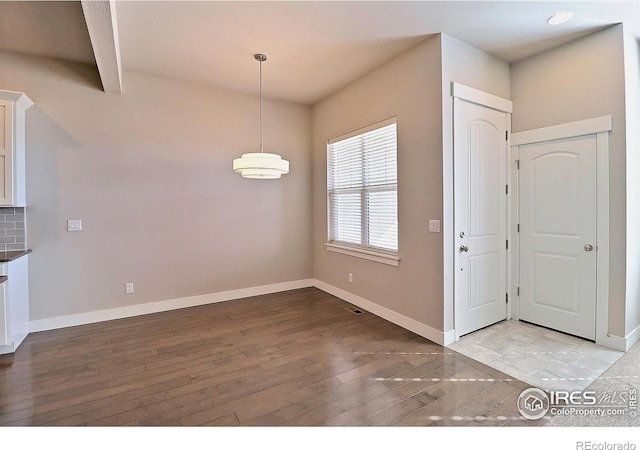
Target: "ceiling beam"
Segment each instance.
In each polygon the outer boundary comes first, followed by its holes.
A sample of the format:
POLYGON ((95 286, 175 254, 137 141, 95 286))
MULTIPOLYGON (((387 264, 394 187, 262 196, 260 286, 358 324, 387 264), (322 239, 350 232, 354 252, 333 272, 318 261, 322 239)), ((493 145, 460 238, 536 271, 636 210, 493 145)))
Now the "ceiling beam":
POLYGON ((81 0, 82 7, 103 88, 106 93, 117 94, 122 94, 122 75, 119 40, 117 24, 115 0, 81 0))

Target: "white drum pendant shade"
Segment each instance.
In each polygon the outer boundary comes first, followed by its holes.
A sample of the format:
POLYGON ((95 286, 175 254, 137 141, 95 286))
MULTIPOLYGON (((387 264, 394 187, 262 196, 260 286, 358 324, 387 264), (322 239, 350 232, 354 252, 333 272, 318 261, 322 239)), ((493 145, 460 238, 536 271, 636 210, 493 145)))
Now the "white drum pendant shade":
POLYGON ((287 174, 289 171, 289 162, 282 159, 280 155, 269 153, 246 153, 240 158, 233 159, 233 169, 236 173, 240 173, 244 178, 269 179, 275 179, 280 178, 282 174, 287 174))
POLYGON ((266 61, 267 57, 263 54, 257 54, 253 57, 260 62, 260 153, 245 153, 239 158, 233 159, 233 170, 246 178, 263 179, 276 179, 289 172, 289 162, 281 158, 281 156, 276 154, 263 152, 263 126, 262 103, 262 62, 266 61))

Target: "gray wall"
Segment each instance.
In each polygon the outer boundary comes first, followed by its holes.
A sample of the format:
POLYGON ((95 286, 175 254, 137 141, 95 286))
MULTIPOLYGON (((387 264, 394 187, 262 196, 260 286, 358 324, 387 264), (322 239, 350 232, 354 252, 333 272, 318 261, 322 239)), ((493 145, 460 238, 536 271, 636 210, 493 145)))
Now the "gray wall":
POLYGON ((626 148, 624 59, 622 26, 618 25, 511 65, 511 90, 514 107, 512 130, 516 132, 608 115, 612 115, 613 129, 610 136, 610 266, 609 331, 618 336, 625 336, 626 212, 626 148))
POLYGON ((443 266, 452 270, 452 260, 446 261, 448 255, 443 233, 428 232, 428 219, 442 220, 442 229, 452 228, 453 170, 451 80, 504 97, 509 98, 509 65, 446 35, 438 35, 429 38, 420 45, 343 89, 316 105, 313 110, 314 234, 314 266, 317 279, 354 294, 439 331, 450 330, 453 326, 453 280, 444 273, 443 266), (394 115, 398 118, 398 149, 399 255, 401 260, 398 268, 329 252, 323 247, 327 239, 326 216, 326 143, 328 139, 394 115), (347 281, 349 271, 355 276, 352 284, 347 281))
POLYGON ((231 170, 232 160, 243 153, 259 150, 258 97, 219 91, 135 73, 124 73, 124 94, 115 97, 102 92, 95 68, 43 58, 0 52, 0 85, 4 90, 24 91, 36 104, 27 111, 27 207, 29 246, 34 250, 30 257, 31 320, 35 320, 170 299, 310 278, 312 277, 311 236, 310 136, 311 112, 308 106, 265 100, 265 151, 277 152, 290 160, 291 172, 279 180, 246 180, 231 170), (83 232, 66 232, 66 219, 83 219, 83 232), (135 294, 124 295, 124 283, 135 282, 135 294))
POLYGON ((428 220, 442 218, 442 139, 440 45, 440 36, 433 36, 418 46, 313 106, 313 207, 314 237, 313 242, 315 278, 368 300, 438 330, 442 330, 443 320, 442 241, 440 233, 428 233, 428 220), (397 116, 398 142, 398 172, 399 268, 327 251, 324 244, 327 240, 326 141, 331 138, 393 116, 397 116), (353 284, 348 281, 348 272, 353 273, 353 284))

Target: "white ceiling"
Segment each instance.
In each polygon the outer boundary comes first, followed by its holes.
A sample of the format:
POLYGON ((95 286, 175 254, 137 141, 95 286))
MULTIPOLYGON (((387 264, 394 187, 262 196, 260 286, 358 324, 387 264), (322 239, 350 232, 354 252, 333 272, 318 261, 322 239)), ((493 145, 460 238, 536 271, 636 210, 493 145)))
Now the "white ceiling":
MULTIPOLYGON (((620 22, 640 36, 640 1, 281 1, 145 1, 117 0, 115 6, 124 88, 126 92, 126 70, 183 80, 203 85, 256 93, 258 86, 258 64, 252 55, 264 52, 269 58, 263 65, 263 86, 265 96, 312 104, 412 47, 434 33, 443 32, 510 63, 620 22), (574 11, 575 17, 568 23, 554 27, 547 24, 545 19, 562 8, 574 11)), ((0 2, 0 48, 96 64, 79 2, 0 2)))

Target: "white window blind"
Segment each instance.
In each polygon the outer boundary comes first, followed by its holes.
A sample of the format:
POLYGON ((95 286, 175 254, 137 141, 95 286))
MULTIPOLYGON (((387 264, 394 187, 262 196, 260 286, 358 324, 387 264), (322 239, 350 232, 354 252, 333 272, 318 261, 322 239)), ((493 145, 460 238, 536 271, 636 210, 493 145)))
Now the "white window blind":
POLYGON ((397 130, 395 117, 340 137, 330 140, 328 146, 328 223, 329 243, 343 244, 368 250, 380 251, 397 255, 398 247, 397 183, 397 130))

